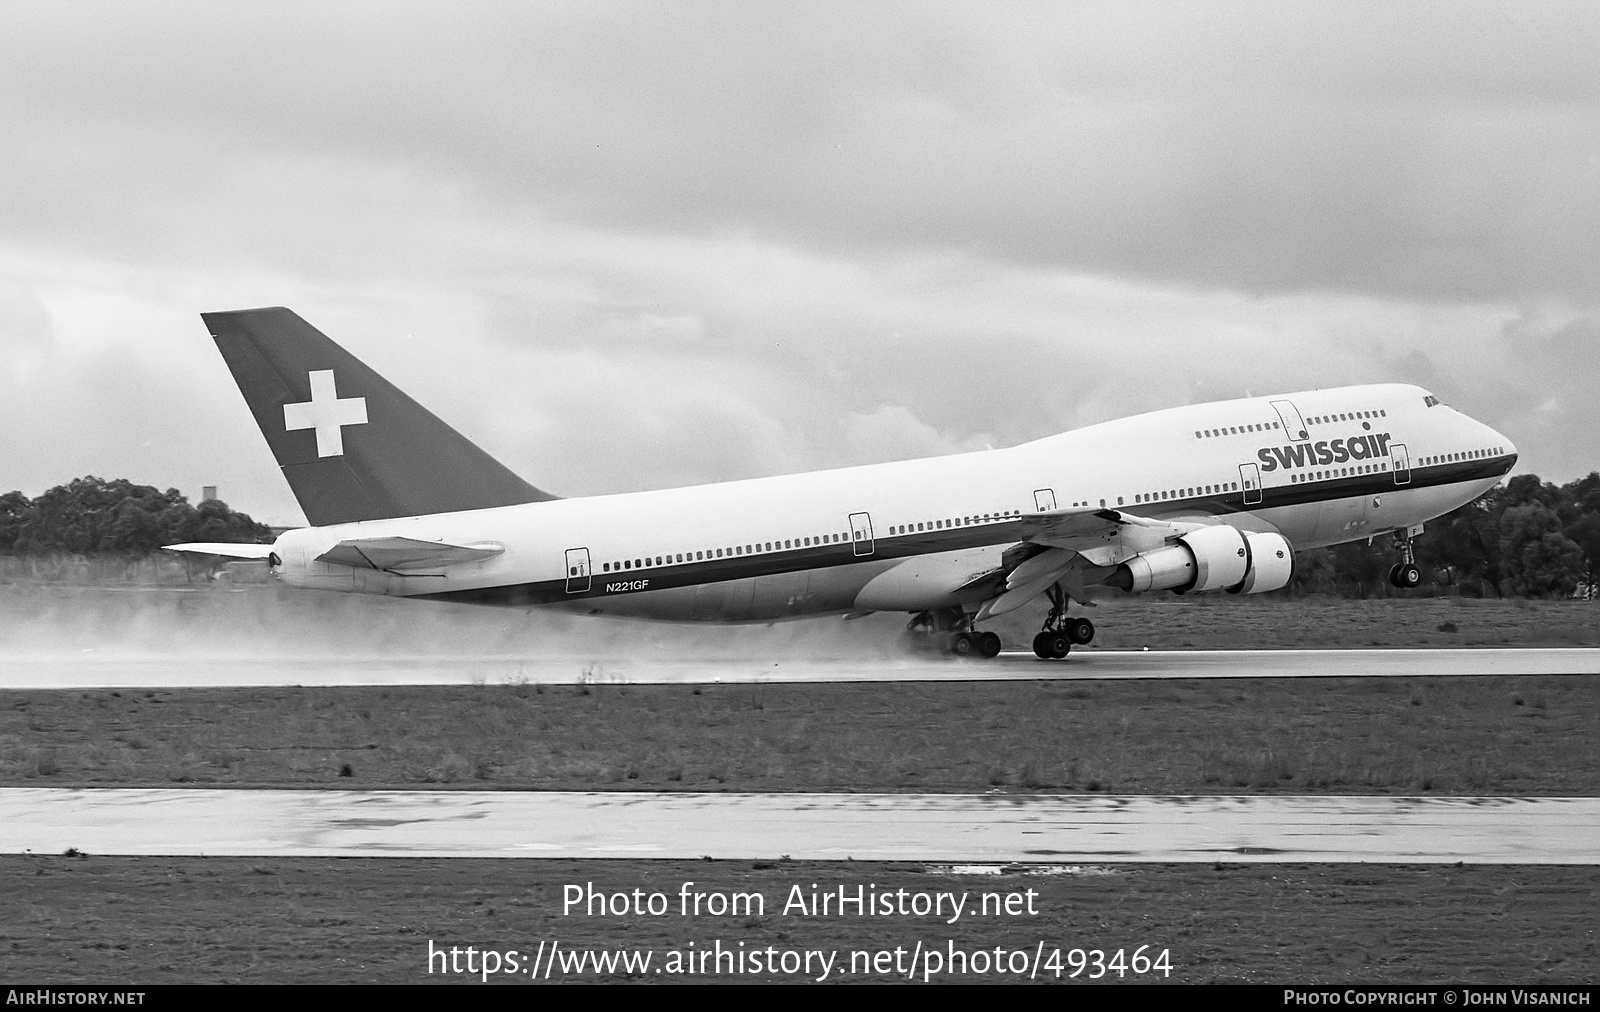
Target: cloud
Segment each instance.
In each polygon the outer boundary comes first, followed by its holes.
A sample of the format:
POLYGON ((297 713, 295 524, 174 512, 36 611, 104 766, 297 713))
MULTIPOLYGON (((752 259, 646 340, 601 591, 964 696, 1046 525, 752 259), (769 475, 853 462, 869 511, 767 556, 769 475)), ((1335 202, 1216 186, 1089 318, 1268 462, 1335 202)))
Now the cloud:
POLYGON ((695 483, 1015 443, 1110 417, 1192 401, 1354 382, 1416 380, 1516 439, 1526 466, 1560 479, 1591 470, 1595 432, 1584 396, 1596 350, 1600 102, 1588 44, 1600 15, 1556 4, 1500 10, 1449 5, 765 5, 278 5, 261 9, 158 2, 124 10, 67 3, 14 8, 0 46, 0 126, 7 134, 0 223, 0 423, 49 435, 6 450, 0 484, 33 492, 86 471, 180 485, 219 484, 235 505, 282 520, 298 513, 196 318, 204 310, 287 303, 539 486, 571 495, 695 483))
POLYGON ((1513 14, 1454 5, 1345 5, 1327 10, 1276 5, 1002 5, 997 8, 865 5, 748 8, 742 5, 515 5, 474 9, 319 4, 250 10, 168 3, 122 17, 68 5, 22 9, 0 72, 10 126, 63 147, 37 167, 54 177, 71 151, 81 157, 65 175, 87 193, 82 217, 104 222, 108 201, 137 217, 144 193, 243 195, 249 167, 331 156, 379 165, 569 219, 621 231, 706 233, 730 228, 839 253, 958 250, 1042 267, 1263 293, 1333 288, 1449 298, 1550 293, 1592 299, 1600 207, 1589 183, 1600 147, 1596 86, 1586 45, 1600 17, 1578 6, 1532 6, 1513 14))

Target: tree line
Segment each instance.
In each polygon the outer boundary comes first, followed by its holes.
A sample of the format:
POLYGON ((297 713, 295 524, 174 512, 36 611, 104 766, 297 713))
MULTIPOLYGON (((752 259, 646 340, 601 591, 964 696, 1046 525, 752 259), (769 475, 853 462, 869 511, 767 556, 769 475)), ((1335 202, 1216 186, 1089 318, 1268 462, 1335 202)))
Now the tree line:
POLYGON ((160 490, 124 479, 106 480, 92 475, 50 489, 32 500, 17 490, 0 496, 0 554, 25 556, 63 553, 88 557, 109 557, 130 560, 148 557, 165 545, 188 542, 271 542, 272 534, 268 527, 214 499, 193 506, 177 489, 160 490))
MULTIPOLYGON (((1475 501, 1427 523, 1425 533, 1413 542, 1426 584, 1414 592, 1396 591, 1387 584, 1388 568, 1398 558, 1389 548, 1389 537, 1297 553, 1296 573, 1288 594, 1322 593, 1361 597, 1447 592, 1475 596, 1568 597, 1586 587, 1592 597, 1600 581, 1600 472, 1557 487, 1532 475, 1519 475, 1475 501)), ((187 542, 269 542, 273 536, 266 526, 214 499, 194 506, 176 489, 161 490, 124 479, 107 480, 89 475, 51 489, 32 500, 16 491, 0 495, 0 555, 68 554, 133 559, 149 557, 164 545, 187 542)))

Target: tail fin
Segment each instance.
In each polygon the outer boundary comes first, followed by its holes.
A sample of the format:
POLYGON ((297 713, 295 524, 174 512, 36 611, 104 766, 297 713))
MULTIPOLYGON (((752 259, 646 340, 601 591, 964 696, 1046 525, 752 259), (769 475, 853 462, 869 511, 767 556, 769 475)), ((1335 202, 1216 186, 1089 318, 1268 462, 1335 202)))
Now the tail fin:
POLYGON ((201 314, 310 523, 316 526, 546 501, 557 498, 527 483, 288 309, 279 307, 201 314))

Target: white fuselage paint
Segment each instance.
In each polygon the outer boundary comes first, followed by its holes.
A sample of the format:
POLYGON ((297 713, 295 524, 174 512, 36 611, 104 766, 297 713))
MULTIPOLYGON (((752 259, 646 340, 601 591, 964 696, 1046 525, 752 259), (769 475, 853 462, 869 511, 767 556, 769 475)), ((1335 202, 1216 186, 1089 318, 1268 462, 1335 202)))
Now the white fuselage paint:
POLYGON ((492 592, 499 588, 543 588, 496 603, 564 605, 582 610, 672 620, 748 621, 841 611, 918 610, 956 603, 950 590, 999 572, 1003 549, 1019 541, 1018 521, 1039 509, 1100 506, 1163 520, 1198 519, 1284 535, 1298 549, 1347 542, 1417 525, 1472 500, 1497 483, 1516 457, 1511 441, 1487 426, 1432 400, 1421 388, 1396 384, 1341 388, 1186 406, 1100 423, 1007 449, 707 485, 286 531, 277 541, 278 575, 290 585, 402 596, 492 592), (505 547, 500 555, 423 574, 404 575, 314 561, 341 540, 393 536, 467 544, 491 542, 505 547), (1382 433, 1386 450, 1402 445, 1411 466, 1409 482, 1397 484, 1389 454, 1316 465, 1314 448, 1298 466, 1270 448, 1358 438, 1370 454, 1382 433), (587 591, 566 593, 573 549, 585 549, 590 567, 587 591), (1285 432, 1274 403, 1290 402, 1306 424, 1307 440, 1285 432), (1240 489, 1254 466, 1261 498, 1240 489), (1359 478, 1338 471, 1371 468, 1359 478), (1420 463, 1442 457, 1436 469, 1420 463))

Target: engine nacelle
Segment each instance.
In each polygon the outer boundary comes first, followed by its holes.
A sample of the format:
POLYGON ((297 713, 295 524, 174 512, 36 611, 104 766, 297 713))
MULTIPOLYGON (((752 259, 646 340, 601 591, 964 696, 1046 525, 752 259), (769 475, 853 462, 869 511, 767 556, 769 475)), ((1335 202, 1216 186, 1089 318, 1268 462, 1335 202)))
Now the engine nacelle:
POLYGON ((1191 586, 1179 588, 1179 592, 1201 592, 1225 589, 1236 585, 1247 578, 1249 553, 1244 535, 1231 526, 1220 525, 1203 528, 1180 537, 1180 542, 1193 552, 1196 564, 1195 583, 1191 586))
POLYGON ((1294 555, 1291 544, 1281 535, 1272 533, 1252 533, 1245 537, 1249 558, 1249 569, 1241 583, 1227 588, 1230 593, 1261 593, 1279 589, 1287 585, 1294 573, 1294 555))
POLYGON ((1143 553, 1118 566, 1105 583, 1125 591, 1136 592, 1182 587, 1194 583, 1196 563, 1193 553, 1181 544, 1143 553))
POLYGON ((1236 528, 1217 524, 1189 532, 1178 539, 1178 544, 1143 553, 1118 566, 1106 582, 1126 591, 1173 589, 1180 593, 1209 591, 1232 588, 1248 578, 1248 550, 1245 538, 1236 528))

